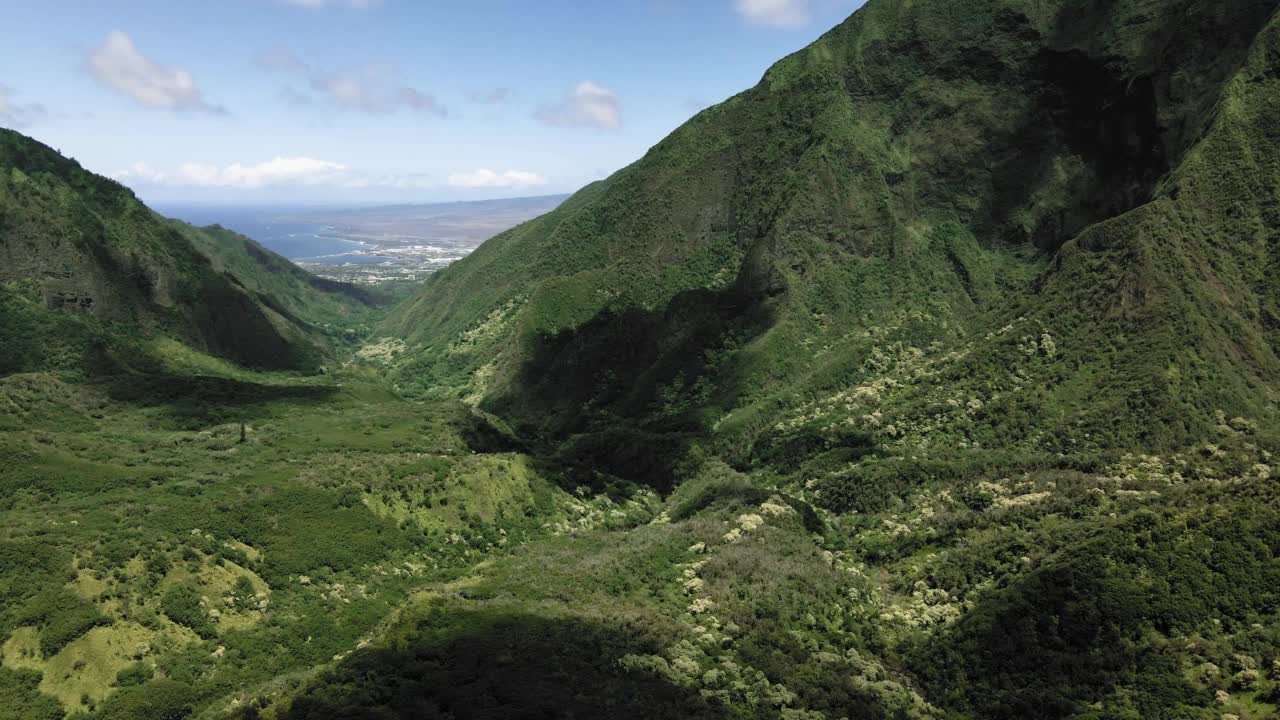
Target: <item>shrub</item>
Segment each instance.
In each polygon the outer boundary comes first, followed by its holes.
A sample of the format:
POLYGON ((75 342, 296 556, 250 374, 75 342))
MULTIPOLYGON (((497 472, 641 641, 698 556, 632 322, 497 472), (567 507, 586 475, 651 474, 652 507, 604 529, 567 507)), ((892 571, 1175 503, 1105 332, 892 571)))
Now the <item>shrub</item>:
POLYGON ((65 714, 55 699, 40 692, 38 688, 41 681, 41 673, 34 671, 0 668, 0 720, 62 720, 65 714))
POLYGON ((170 589, 163 597, 161 601, 161 610, 174 622, 189 628, 197 633, 202 638, 208 639, 216 636, 216 630, 209 619, 207 611, 203 605, 199 593, 189 586, 181 585, 170 589))
POLYGON ((117 675, 115 683, 118 687, 125 688, 139 686, 151 680, 154 676, 154 670, 148 665, 144 663, 134 663, 121 670, 117 675))
POLYGON ((49 657, 56 655, 66 646, 96 626, 110 624, 110 619, 102 615, 93 604, 64 588, 56 588, 41 593, 32 598, 15 618, 18 624, 40 626, 40 648, 43 655, 49 657))
POLYGON ((155 680, 139 686, 124 689, 109 698, 102 706, 97 715, 97 720, 182 720, 192 714, 196 694, 190 686, 170 680, 155 680))

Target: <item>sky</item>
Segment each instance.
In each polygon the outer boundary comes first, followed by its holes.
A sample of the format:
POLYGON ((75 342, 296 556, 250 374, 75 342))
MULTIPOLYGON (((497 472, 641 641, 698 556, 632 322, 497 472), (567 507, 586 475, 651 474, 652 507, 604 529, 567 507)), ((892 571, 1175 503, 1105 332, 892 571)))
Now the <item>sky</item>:
POLYGON ((853 12, 862 0, 198 0, 0 0, 5 26, 0 51, 0 126, 14 128, 54 147, 95 172, 117 178, 150 203, 203 205, 368 204, 482 199, 571 192, 634 161, 700 109, 755 85, 771 64, 811 42, 853 12))

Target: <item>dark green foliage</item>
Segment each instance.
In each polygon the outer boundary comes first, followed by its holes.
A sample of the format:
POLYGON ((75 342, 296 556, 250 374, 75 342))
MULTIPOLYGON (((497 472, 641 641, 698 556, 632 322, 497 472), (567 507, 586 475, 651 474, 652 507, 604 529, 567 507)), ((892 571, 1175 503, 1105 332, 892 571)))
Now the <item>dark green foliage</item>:
POLYGON ((139 686, 151 680, 154 676, 154 670, 148 665, 144 663, 134 663, 120 671, 117 675, 115 685, 120 688, 126 688, 139 686))
POLYGON ((284 385, 263 383, 223 377, 178 375, 165 372, 140 372, 115 375, 103 381, 104 388, 113 399, 139 405, 156 407, 175 429, 196 429, 229 422, 240 422, 269 415, 272 403, 287 401, 299 405, 320 402, 334 395, 334 388, 326 385, 284 385))
POLYGON ((376 517, 362 503, 345 500, 347 493, 303 488, 291 488, 260 498, 246 509, 241 532, 245 540, 264 552, 266 559, 262 571, 267 579, 275 584, 286 582, 289 575, 312 573, 323 568, 339 571, 370 563, 405 545, 405 538, 389 520, 376 517))
POLYGON ((71 557, 65 550, 43 543, 28 541, 2 541, 0 545, 0 634, 7 634, 13 628, 25 622, 37 622, 43 617, 41 607, 48 606, 47 598, 67 598, 50 587, 58 584, 55 579, 71 557))
MULTIPOLYGON (((817 499, 822 506, 835 512, 879 512, 899 504, 913 491, 930 483, 948 486, 1022 472, 1070 472, 1082 469, 1091 472, 1101 471, 1106 463, 1100 458, 1088 456, 1059 457, 1036 455, 1022 455, 1000 452, 973 452, 952 458, 925 459, 881 458, 873 457, 855 464, 832 463, 832 457, 820 455, 802 465, 802 472, 811 476, 820 474, 820 479, 813 485, 817 499)), ((969 485, 961 490, 966 503, 974 510, 985 509, 980 493, 969 485)))
POLYGON ((191 715, 196 696, 191 687, 181 683, 163 679, 149 682, 145 684, 120 690, 111 696, 93 715, 93 720, 183 720, 191 715))
POLYGON ((44 312, 29 296, 16 288, 0 284, 0 337, 6 340, 0 344, 0 375, 41 368, 60 367, 84 374, 92 371, 92 352, 103 331, 91 318, 75 315, 55 315, 44 312))
POLYGON ((24 670, 14 670, 7 668, 0 668, 0 720, 62 720, 64 713, 57 700, 40 693, 37 689, 41 679, 40 673, 24 670))
POLYGON ((162 597, 160 608, 174 622, 194 631, 203 638, 210 638, 216 636, 216 630, 209 618, 208 610, 202 602, 199 592, 187 585, 177 585, 168 590, 162 597))
POLYGON ((298 698, 281 717, 288 720, 321 720, 390 718, 467 717, 479 719, 560 717, 661 718, 724 717, 726 712, 688 691, 671 685, 659 678, 621 669, 616 661, 627 653, 651 651, 653 639, 644 636, 642 628, 612 628, 596 622, 564 617, 531 615, 498 607, 477 612, 444 604, 422 615, 412 633, 397 640, 398 650, 365 650, 322 679, 313 693, 298 698))
POLYGON ((1140 512, 1082 542, 1063 549, 1050 563, 983 603, 938 642, 924 643, 915 650, 912 662, 928 686, 942 693, 938 698, 987 718, 1064 717, 1075 715, 1122 683, 1137 689, 1136 705, 1143 717, 1154 717, 1183 705, 1202 706, 1210 702, 1205 693, 1188 684, 1176 659, 1165 655, 1155 637, 1194 634, 1214 625, 1231 633, 1280 608, 1280 513, 1275 506, 1233 503, 1185 512, 1140 512))
POLYGON ((675 481, 676 466, 692 438, 689 434, 649 432, 622 427, 576 436, 564 443, 558 450, 557 460, 567 466, 567 480, 575 485, 584 485, 601 489, 601 473, 650 486, 663 492, 670 491, 675 481))
POLYGON ((40 650, 45 657, 51 657, 94 627, 109 624, 110 620, 99 612, 94 604, 61 587, 37 594, 26 602, 26 606, 17 612, 13 622, 18 625, 34 625, 40 628, 40 650))
POLYGON ((57 453, 46 454, 31 452, 30 448, 16 448, 0 445, 0 498, 20 491, 37 492, 51 497, 83 493, 94 493, 125 486, 149 486, 150 474, 121 468, 103 468, 57 453))

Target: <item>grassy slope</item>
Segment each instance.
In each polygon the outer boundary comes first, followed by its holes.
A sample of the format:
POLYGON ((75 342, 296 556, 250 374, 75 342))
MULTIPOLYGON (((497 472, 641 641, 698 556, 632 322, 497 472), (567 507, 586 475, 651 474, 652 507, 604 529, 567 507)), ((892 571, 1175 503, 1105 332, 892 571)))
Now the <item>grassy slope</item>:
POLYGON ((249 365, 277 369, 315 367, 332 349, 320 323, 365 312, 371 300, 350 288, 312 283, 283 259, 220 233, 173 225, 154 214, 121 185, 89 173, 51 149, 6 129, 0 136, 0 259, 5 342, 0 370, 9 371, 60 366, 88 372, 99 371, 111 347, 157 333, 176 336, 194 347, 249 365))
MULTIPOLYGON (((350 651, 423 581, 451 581, 479 562, 548 532, 546 525, 574 520, 578 503, 550 483, 526 457, 487 446, 467 409, 454 405, 414 406, 387 392, 367 369, 341 369, 321 379, 244 371, 205 356, 165 351, 175 361, 169 374, 69 386, 51 374, 17 374, 0 379, 0 684, 0 705, 22 717, 62 717, 64 712, 95 710, 102 717, 153 718, 129 688, 154 676, 139 693, 172 699, 178 706, 223 709, 256 693, 276 693, 350 651), (126 679, 125 669, 135 669, 142 679, 126 679)), ((648 518, 643 502, 626 511, 648 518)))

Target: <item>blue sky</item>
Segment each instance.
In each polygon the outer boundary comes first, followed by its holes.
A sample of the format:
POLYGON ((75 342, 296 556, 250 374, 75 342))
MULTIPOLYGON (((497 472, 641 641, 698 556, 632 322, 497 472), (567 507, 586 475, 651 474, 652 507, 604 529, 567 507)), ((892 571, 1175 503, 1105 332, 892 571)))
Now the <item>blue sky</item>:
POLYGON ((61 150, 94 171, 119 178, 151 203, 230 204, 371 203, 470 199, 568 192, 626 165, 701 108, 752 86, 775 60, 806 45, 855 10, 861 0, 230 0, 175 3, 169 0, 6 0, 4 44, 0 44, 0 126, 14 127, 61 150))

